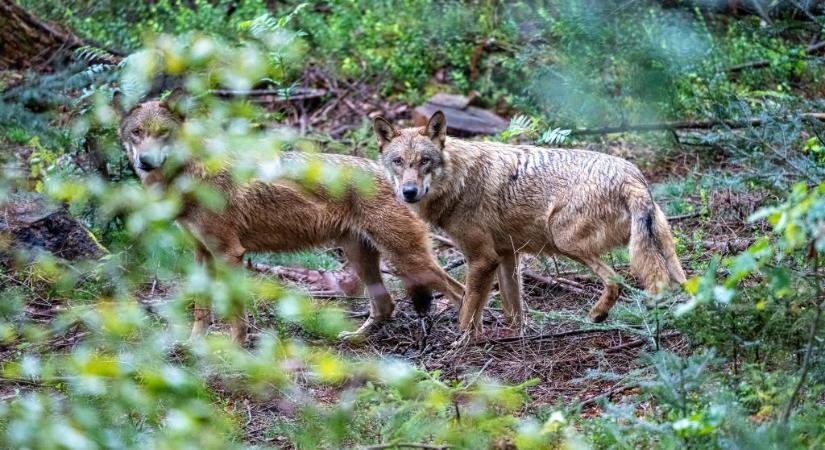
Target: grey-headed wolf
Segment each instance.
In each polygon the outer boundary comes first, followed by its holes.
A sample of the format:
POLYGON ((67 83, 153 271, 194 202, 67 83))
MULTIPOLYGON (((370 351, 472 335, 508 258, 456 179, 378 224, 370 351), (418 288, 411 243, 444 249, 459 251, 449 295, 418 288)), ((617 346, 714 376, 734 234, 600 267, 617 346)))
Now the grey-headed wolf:
MULTIPOLYGON (((345 338, 361 335, 373 324, 389 318, 395 305, 383 283, 379 266, 381 254, 396 268, 418 312, 422 315, 430 305, 433 288, 459 305, 464 288, 438 266, 430 248, 426 225, 404 206, 395 200, 392 188, 385 180, 380 165, 365 159, 338 155, 321 154, 316 156, 328 164, 360 170, 372 176, 374 187, 368 196, 351 190, 344 196, 334 196, 321 189, 308 189, 290 179, 279 179, 273 182, 253 181, 239 185, 227 170, 210 175, 198 160, 185 161, 180 169, 181 173, 220 192, 226 201, 223 210, 216 211, 196 202, 186 202, 177 222, 197 240, 196 259, 204 264, 215 257, 236 265, 241 263, 246 252, 284 252, 301 250, 328 243, 340 246, 362 282, 366 284, 371 303, 369 319, 355 332, 343 334, 345 338)), ((118 131, 130 162, 144 185, 164 184, 169 181, 161 169, 168 156, 168 148, 182 121, 164 101, 146 101, 125 114, 118 131)), ((210 310, 195 306, 192 335, 204 334, 210 322, 210 310)), ((246 335, 244 316, 231 319, 231 336, 242 343, 246 335)), ((309 157, 287 152, 280 156, 288 161, 309 157)))
POLYGON ((519 254, 561 254, 587 265, 603 282, 604 290, 588 316, 595 322, 604 321, 620 293, 613 269, 602 261, 601 255, 618 246, 629 244, 631 267, 650 293, 672 283, 684 283, 685 275, 676 254, 666 217, 652 198, 647 182, 636 165, 620 158, 584 150, 555 149, 488 142, 473 142, 446 137, 446 117, 439 111, 434 114, 423 128, 398 129, 380 116, 373 121, 380 148, 382 162, 398 197, 426 221, 443 229, 465 255, 468 266, 464 299, 459 314, 460 326, 465 338, 472 338, 482 331, 481 312, 497 274, 503 311, 510 325, 521 330, 524 311, 521 299, 521 280, 519 270, 519 254))

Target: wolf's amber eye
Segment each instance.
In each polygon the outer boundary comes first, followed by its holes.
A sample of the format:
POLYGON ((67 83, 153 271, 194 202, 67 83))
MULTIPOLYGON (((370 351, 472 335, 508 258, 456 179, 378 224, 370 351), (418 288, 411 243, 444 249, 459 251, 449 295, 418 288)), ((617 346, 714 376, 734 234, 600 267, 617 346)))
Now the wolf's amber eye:
POLYGON ((136 137, 140 136, 141 132, 142 131, 138 128, 134 128, 131 133, 132 135, 136 137))
POLYGON ((422 166, 422 167, 427 165, 431 162, 430 158, 424 157, 420 159, 420 166, 422 166))
POLYGON ((403 163, 403 159, 399 157, 397 157, 392 159, 392 163, 397 166, 401 166, 403 163))

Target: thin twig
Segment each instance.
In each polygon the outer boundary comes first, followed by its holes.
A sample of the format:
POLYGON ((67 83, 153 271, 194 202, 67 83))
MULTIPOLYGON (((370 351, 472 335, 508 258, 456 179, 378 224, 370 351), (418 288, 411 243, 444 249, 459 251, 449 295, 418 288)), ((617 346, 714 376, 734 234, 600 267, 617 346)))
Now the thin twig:
POLYGON ((432 234, 432 238, 442 244, 452 247, 456 247, 454 243, 450 239, 436 234, 432 234))
MULTIPOLYGON (((685 129, 710 129, 722 125, 732 128, 738 128, 755 127, 763 125, 766 121, 761 118, 752 118, 739 120, 727 119, 721 120, 717 119, 713 120, 692 120, 629 125, 616 126, 597 128, 582 128, 572 130, 571 135, 607 134, 625 132, 634 132, 655 131, 685 129)), ((825 113, 814 112, 800 114, 799 117, 806 118, 811 118, 819 120, 825 120, 825 113)))
POLYGON ((609 399, 613 395, 617 393, 622 392, 628 389, 639 387, 640 383, 631 383, 617 386, 603 393, 590 398, 581 402, 579 405, 583 408, 590 405, 595 403, 602 399, 606 398, 609 399))

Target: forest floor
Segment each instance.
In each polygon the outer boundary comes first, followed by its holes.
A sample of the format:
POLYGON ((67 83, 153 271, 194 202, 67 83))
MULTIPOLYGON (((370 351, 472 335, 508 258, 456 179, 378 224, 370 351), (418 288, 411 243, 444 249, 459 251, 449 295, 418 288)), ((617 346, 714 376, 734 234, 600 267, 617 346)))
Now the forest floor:
MULTIPOLYGON (((606 323, 594 325, 587 320, 587 313, 601 293, 601 283, 588 269, 563 257, 551 258, 527 256, 522 259, 524 296, 529 312, 523 335, 518 337, 504 324, 495 286, 490 304, 484 311, 484 336, 476 344, 457 350, 450 345, 457 337, 457 312, 444 297, 438 299, 426 321, 418 318, 395 277, 385 273, 397 304, 393 319, 372 333, 362 345, 338 342, 333 346, 341 356, 403 359, 429 371, 440 371, 444 380, 472 380, 482 376, 511 384, 535 381, 527 390, 532 400, 530 410, 560 404, 580 404, 584 414, 600 414, 602 399, 617 402, 624 396, 638 393, 648 364, 642 354, 660 349, 686 355, 692 351, 687 337, 656 321, 655 310, 674 309, 684 297, 661 302, 634 291, 626 251, 620 249, 605 258, 628 283, 606 323)), ((682 262, 689 277, 697 274, 697 268, 706 265, 710 254, 734 255, 752 243, 753 228, 746 219, 763 204, 767 194, 759 191, 740 191, 721 187, 706 194, 698 191, 679 197, 679 206, 695 212, 671 215, 671 227, 681 243, 682 262)), ((270 434, 272 422, 290 416, 293 406, 287 401, 256 401, 248 397, 234 398, 229 390, 224 390, 227 399, 246 408, 249 420, 244 427, 246 439, 252 442, 282 442, 285 438, 270 434)), ((658 184, 679 184, 710 164, 697 160, 664 160, 644 168, 656 191, 658 184)), ((463 258, 442 235, 434 243, 439 260, 459 280, 463 279, 463 258)), ((366 297, 336 298, 317 297, 317 301, 332 304, 348 312, 354 323, 364 320, 369 309, 366 297)), ((650 148, 611 144, 590 146, 631 159, 648 156, 650 148)), ((305 388, 323 402, 334 404, 345 387, 315 386, 308 382, 305 388)), ((254 328, 264 329, 278 325, 267 321, 265 311, 260 311, 254 328)), ((318 250, 328 258, 339 258, 334 249, 318 250)), ((310 341, 314 338, 296 326, 292 331, 310 341)), ((667 210, 667 197, 660 200, 667 210)), ((652 407, 642 402, 637 408, 652 407)))

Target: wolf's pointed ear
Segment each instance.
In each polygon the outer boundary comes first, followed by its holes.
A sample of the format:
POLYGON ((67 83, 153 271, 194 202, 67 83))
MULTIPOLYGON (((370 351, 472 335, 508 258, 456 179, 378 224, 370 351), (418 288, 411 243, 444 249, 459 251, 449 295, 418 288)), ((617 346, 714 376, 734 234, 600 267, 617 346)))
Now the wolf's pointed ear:
POLYGON ((189 108, 188 107, 185 89, 178 87, 169 92, 166 96, 164 96, 161 103, 170 111, 178 116, 182 119, 185 111, 189 108))
POLYGON ((125 117, 130 111, 127 104, 128 100, 123 92, 119 90, 115 90, 112 94, 111 102, 111 106, 114 111, 119 115, 121 119, 125 117))
POLYGON ((385 145, 400 134, 387 119, 379 116, 374 119, 373 126, 374 131, 378 140, 379 147, 379 151, 383 150, 384 145, 385 145))
POLYGON ((443 112, 439 110, 434 113, 430 118, 425 129, 426 134, 439 148, 443 148, 446 138, 447 123, 446 118, 443 112))

